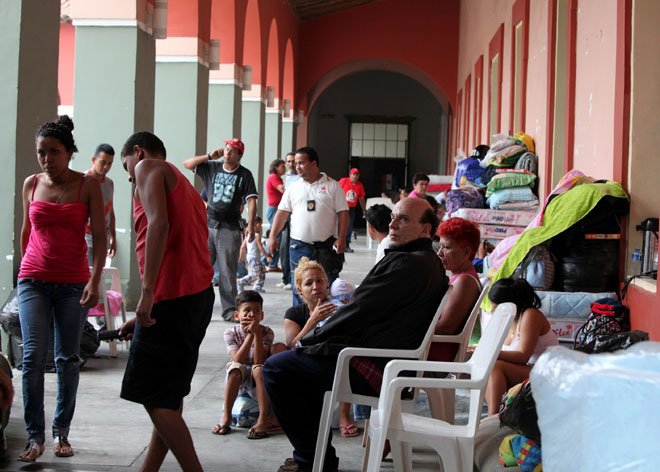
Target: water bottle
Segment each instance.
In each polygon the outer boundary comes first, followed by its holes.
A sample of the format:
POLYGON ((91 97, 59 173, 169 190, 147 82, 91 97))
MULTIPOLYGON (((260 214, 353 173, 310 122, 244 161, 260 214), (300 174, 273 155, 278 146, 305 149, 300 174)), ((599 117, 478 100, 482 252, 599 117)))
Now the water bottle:
POLYGON ((638 273, 639 264, 641 263, 641 251, 639 248, 635 248, 632 253, 631 258, 633 265, 631 272, 636 274, 637 273, 638 273))

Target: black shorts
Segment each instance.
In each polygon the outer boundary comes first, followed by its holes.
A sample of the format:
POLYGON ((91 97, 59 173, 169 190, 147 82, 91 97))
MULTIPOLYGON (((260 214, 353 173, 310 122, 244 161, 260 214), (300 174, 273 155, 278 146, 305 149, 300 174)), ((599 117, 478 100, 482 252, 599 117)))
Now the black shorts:
POLYGON ((205 290, 196 294, 165 301, 154 304, 151 315, 157 322, 147 329, 137 324, 131 344, 129 356, 122 384, 120 398, 142 404, 148 408, 164 408, 176 410, 180 407, 183 398, 189 394, 191 381, 198 361, 199 348, 211 319, 215 296, 212 286, 205 290))

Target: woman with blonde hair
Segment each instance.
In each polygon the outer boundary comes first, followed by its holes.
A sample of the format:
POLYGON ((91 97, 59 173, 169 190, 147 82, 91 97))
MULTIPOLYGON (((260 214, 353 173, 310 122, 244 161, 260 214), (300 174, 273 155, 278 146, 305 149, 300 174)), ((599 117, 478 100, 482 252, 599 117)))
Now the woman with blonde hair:
MULTIPOLYGON (((288 309, 284 316, 284 326, 286 341, 286 347, 281 342, 274 346, 271 352, 282 352, 283 350, 295 348, 301 338, 314 329, 322 322, 332 316, 337 308, 331 301, 330 292, 330 287, 326 273, 321 264, 303 256, 294 272, 294 281, 296 290, 304 302, 299 305, 295 305, 288 309)), ((351 423, 350 414, 350 404, 340 403, 339 426, 340 434, 345 437, 353 437, 359 434, 356 425, 351 423)))

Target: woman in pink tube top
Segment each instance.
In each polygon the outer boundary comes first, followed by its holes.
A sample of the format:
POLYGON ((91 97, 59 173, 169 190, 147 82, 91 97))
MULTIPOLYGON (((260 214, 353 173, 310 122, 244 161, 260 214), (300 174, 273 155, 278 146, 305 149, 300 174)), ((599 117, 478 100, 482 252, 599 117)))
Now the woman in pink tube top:
MULTIPOLYGON (((471 221, 455 217, 444 221, 439 227, 437 233, 440 238, 440 247, 438 253, 445 269, 451 273, 449 280, 449 289, 446 294, 442 313, 436 325, 435 334, 444 335, 454 335, 461 332, 469 315, 481 292, 482 288, 476 271, 472 263, 477 250, 480 244, 480 232, 478 226, 471 221)), ((438 361, 453 361, 457 355, 458 343, 433 343, 429 352, 428 359, 438 361)))
POLYGON ((57 377, 57 399, 52 425, 55 457, 68 457, 75 454, 68 440, 70 424, 74 413, 79 377, 81 335, 88 309, 98 303, 98 289, 106 251, 106 244, 102 195, 97 181, 69 168, 73 153, 78 152, 72 135, 73 123, 67 115, 39 127, 36 136, 37 161, 43 172, 29 176, 25 181, 22 190, 23 220, 21 235, 21 261, 18 278, 19 315, 23 341, 23 369, 22 382, 25 420, 28 438, 26 446, 18 459, 25 462, 33 462, 44 452, 45 432, 44 403, 44 371, 48 350, 49 334, 54 330, 54 348, 57 377), (85 228, 89 218, 93 242, 93 268, 90 275, 86 252, 85 228))

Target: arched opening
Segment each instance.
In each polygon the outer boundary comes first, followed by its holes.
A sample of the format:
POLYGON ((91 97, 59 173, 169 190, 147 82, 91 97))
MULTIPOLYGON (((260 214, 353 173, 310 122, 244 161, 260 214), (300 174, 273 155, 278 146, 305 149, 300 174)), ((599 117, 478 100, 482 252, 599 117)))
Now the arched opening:
POLYGON ((346 176, 351 167, 360 167, 362 180, 368 197, 380 196, 382 192, 393 192, 400 188, 410 186, 412 175, 417 172, 440 174, 445 169, 448 141, 448 103, 445 97, 442 104, 438 99, 439 89, 434 93, 421 83, 408 75, 390 70, 367 70, 346 75, 336 80, 316 96, 308 116, 307 142, 319 151, 322 170, 337 179, 346 176))
POLYGON ((292 43, 291 39, 289 38, 286 43, 284 60, 283 63, 283 75, 281 96, 283 100, 289 100, 289 113, 284 116, 288 118, 293 117, 293 110, 295 110, 294 89, 295 91, 294 76, 294 57, 292 43))
POLYGON ((247 7, 246 14, 244 42, 244 65, 251 67, 251 84, 262 84, 262 54, 261 25, 259 7, 257 0, 250 0, 247 7))
POLYGON ((279 101, 280 97, 280 59, 277 22, 274 18, 271 22, 270 27, 267 49, 267 59, 266 84, 268 88, 267 95, 267 107, 275 107, 279 101), (271 102, 272 98, 275 98, 274 102, 271 102))

